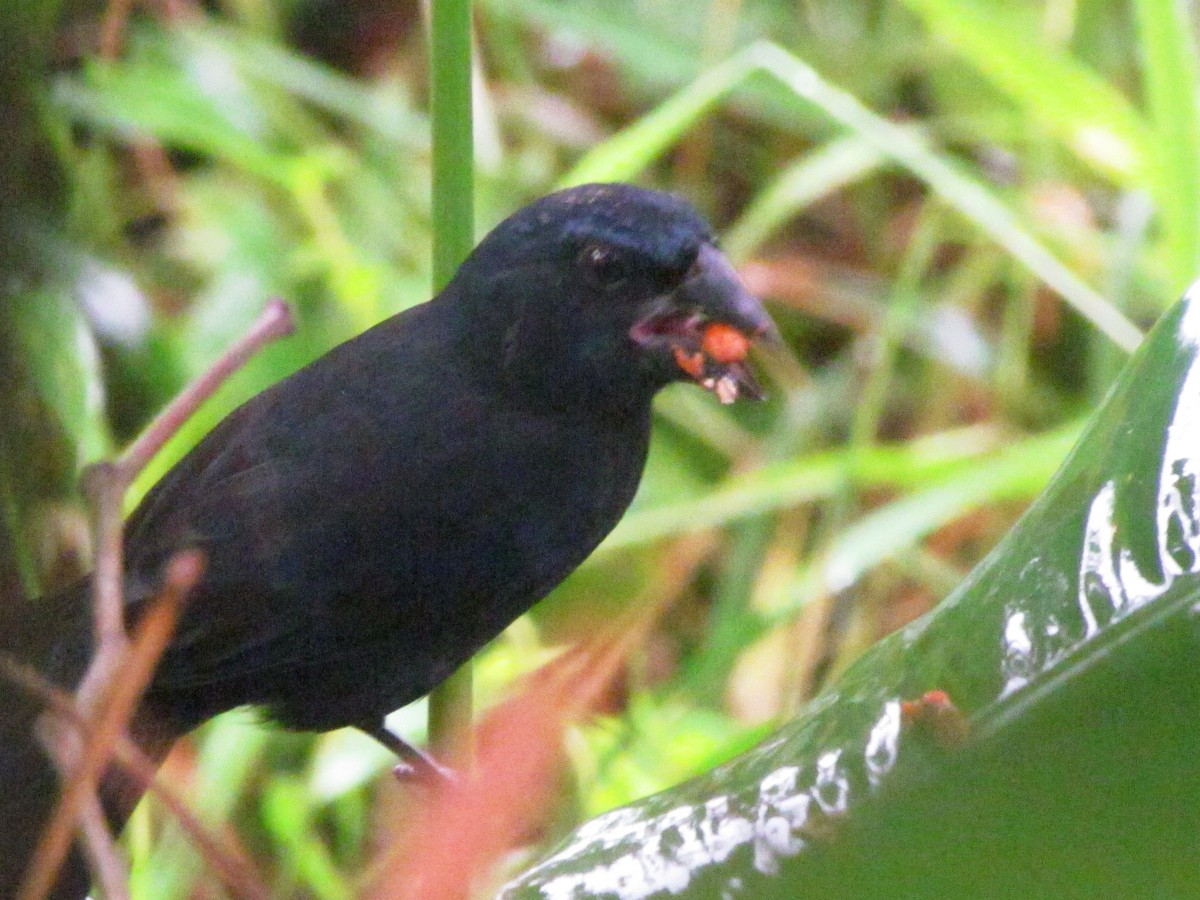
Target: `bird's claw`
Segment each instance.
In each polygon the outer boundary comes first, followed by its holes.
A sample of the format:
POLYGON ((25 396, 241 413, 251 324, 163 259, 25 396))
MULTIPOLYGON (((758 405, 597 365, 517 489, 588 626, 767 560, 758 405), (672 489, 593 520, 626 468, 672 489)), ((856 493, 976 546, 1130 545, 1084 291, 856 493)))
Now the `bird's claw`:
POLYGON ((403 759, 393 767, 393 775, 400 782, 406 784, 416 784, 427 787, 455 788, 461 784, 461 778, 454 769, 442 765, 428 755, 424 754, 420 757, 403 759))

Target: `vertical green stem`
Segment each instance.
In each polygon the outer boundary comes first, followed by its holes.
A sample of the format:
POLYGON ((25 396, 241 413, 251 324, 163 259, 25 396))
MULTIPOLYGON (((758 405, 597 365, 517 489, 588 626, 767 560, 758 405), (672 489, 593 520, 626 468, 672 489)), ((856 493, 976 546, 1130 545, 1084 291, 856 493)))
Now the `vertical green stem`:
POLYGON ((931 202, 924 207, 908 249, 902 262, 878 333, 874 338, 873 358, 851 423, 848 452, 850 486, 858 477, 858 469, 863 453, 876 443, 879 424, 883 416, 898 357, 921 302, 920 283, 938 247, 941 236, 941 203, 931 202))
MULTIPOLYGON (((431 0, 431 74, 433 253, 434 291, 442 290, 474 245, 474 200, 471 74, 471 0, 431 0)), ((469 735, 472 716, 472 676, 469 662, 429 696, 429 735, 434 754, 453 765, 466 768, 470 763, 469 735)))
POLYGON ((431 31, 431 104, 433 153, 432 186, 434 224, 433 239, 434 290, 442 289, 474 246, 474 198, 471 75, 471 0, 432 0, 431 31))

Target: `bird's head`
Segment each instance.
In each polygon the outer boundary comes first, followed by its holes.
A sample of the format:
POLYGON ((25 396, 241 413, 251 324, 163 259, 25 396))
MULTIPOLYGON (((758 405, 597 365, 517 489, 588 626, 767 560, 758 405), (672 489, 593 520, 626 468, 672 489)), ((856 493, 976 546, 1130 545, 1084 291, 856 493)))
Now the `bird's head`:
POLYGON ((560 403, 586 403, 620 399, 642 402, 671 381, 691 381, 715 393, 724 402, 762 394, 746 363, 746 352, 753 342, 775 335, 775 326, 759 301, 747 292, 730 263, 715 245, 710 229, 690 204, 676 196, 623 184, 592 184, 560 191, 535 201, 495 227, 467 260, 452 286, 453 299, 467 309, 477 343, 474 355, 506 386, 560 403))

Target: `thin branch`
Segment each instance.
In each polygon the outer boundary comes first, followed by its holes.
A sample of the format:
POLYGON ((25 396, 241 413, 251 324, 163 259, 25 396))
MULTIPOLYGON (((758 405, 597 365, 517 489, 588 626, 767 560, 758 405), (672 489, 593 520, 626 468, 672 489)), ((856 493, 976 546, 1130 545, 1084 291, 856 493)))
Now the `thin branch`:
MULTIPOLYGON (((90 664, 78 686, 72 707, 83 715, 88 727, 69 729, 61 717, 43 717, 38 724, 46 730, 43 740, 65 783, 57 806, 44 828, 20 893, 21 900, 39 900, 50 891, 68 852, 76 825, 81 829, 93 869, 109 895, 125 893, 119 857, 99 809, 98 786, 118 746, 125 740, 128 724, 173 633, 183 598, 199 580, 203 566, 201 554, 189 550, 176 555, 166 567, 163 588, 141 618, 136 637, 131 643, 124 632, 122 503, 129 484, 196 409, 235 371, 268 342, 292 332, 295 323, 285 302, 273 298, 251 328, 162 412, 116 462, 98 464, 84 473, 84 487, 92 503, 98 552, 93 580, 94 650, 90 664)), ((114 3, 108 10, 119 17, 120 4, 114 3)), ((263 896, 254 883, 248 896, 263 896)), ((152 774, 154 764, 144 760, 152 774)))
MULTIPOLYGON (((210 864, 219 878, 233 896, 247 900, 268 900, 270 892, 247 853, 234 835, 217 836, 193 814, 183 797, 168 783, 158 777, 156 763, 129 737, 123 734, 118 736, 115 746, 114 760, 132 779, 142 792, 153 794, 174 818, 210 864)), ((89 734, 89 726, 70 694, 53 685, 32 669, 0 653, 0 674, 42 703, 82 735, 89 734)))
POLYGON ((245 900, 268 900, 272 894, 241 844, 227 835, 223 840, 212 833, 191 810, 186 801, 168 783, 157 778, 157 765, 128 738, 122 738, 117 742, 115 758, 145 791, 152 792, 190 838, 219 879, 233 896, 245 900))
POLYGON ((101 24, 101 29, 98 50, 98 55, 103 59, 109 61, 115 60, 120 52, 127 23, 133 4, 133 0, 109 0, 101 24))
POLYGON ((18 896, 19 900, 39 900, 49 892, 70 847, 74 824, 87 797, 94 794, 98 783, 111 758, 117 738, 125 732, 130 718, 174 629, 183 598, 199 579, 202 569, 200 553, 186 550, 171 560, 167 567, 163 589, 144 615, 129 649, 114 670, 110 685, 97 704, 91 732, 80 753, 75 752, 79 742, 60 727, 53 729, 49 750, 67 779, 56 808, 44 829, 18 896))
POLYGON ((92 589, 95 639, 92 665, 80 686, 85 698, 84 709, 91 707, 88 686, 105 682, 111 675, 113 667, 126 648, 128 641, 124 628, 122 580, 123 558, 121 507, 125 486, 115 465, 101 462, 85 470, 82 483, 92 509, 94 531, 97 543, 96 566, 92 578, 92 589))
POLYGON ((95 875, 105 900, 129 900, 128 871, 107 824, 102 806, 95 792, 85 796, 79 815, 79 825, 82 842, 91 870, 95 875))
POLYGON ((184 389, 151 423, 146 429, 127 449, 116 464, 127 484, 141 471, 165 443, 196 410, 234 372, 242 366, 267 343, 289 334, 294 330, 294 320, 287 304, 281 299, 273 298, 248 331, 224 352, 212 366, 184 389))

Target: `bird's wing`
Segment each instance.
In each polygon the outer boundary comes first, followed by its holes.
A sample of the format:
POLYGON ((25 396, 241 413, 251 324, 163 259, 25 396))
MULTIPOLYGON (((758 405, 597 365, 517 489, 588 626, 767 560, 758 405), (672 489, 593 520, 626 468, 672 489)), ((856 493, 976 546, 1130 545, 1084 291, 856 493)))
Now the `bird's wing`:
MULTIPOLYGON (((182 547, 196 547, 206 554, 207 571, 184 610, 178 631, 155 676, 158 687, 185 687, 339 656, 371 629, 385 629, 404 613, 392 603, 358 603, 359 598, 376 596, 378 581, 401 582, 414 563, 412 533, 452 471, 480 452, 470 444, 485 430, 478 419, 485 411, 447 358, 426 306, 410 312, 403 326, 368 332, 247 403, 225 420, 155 488, 129 521, 127 548, 133 604, 152 594, 164 562, 182 547)), ((484 486, 475 501, 478 514, 487 515, 490 502, 484 486)))

